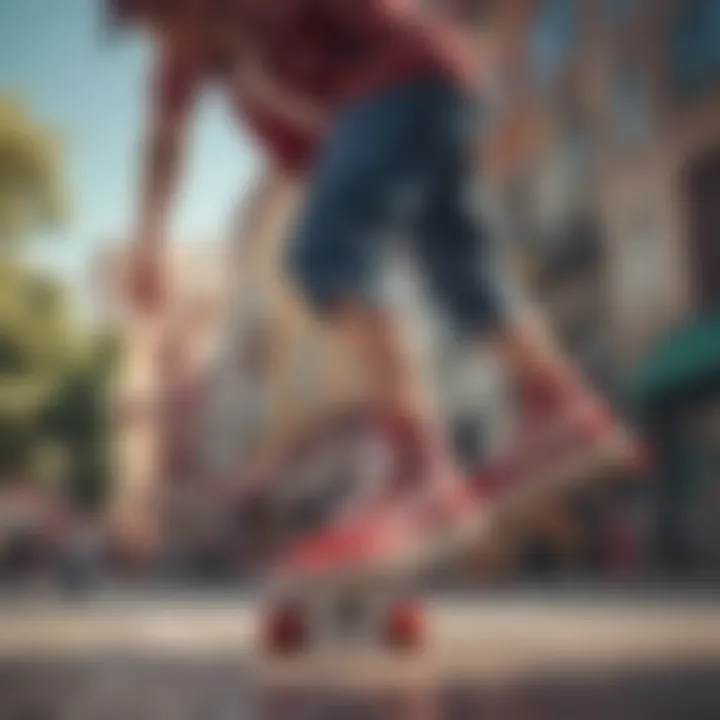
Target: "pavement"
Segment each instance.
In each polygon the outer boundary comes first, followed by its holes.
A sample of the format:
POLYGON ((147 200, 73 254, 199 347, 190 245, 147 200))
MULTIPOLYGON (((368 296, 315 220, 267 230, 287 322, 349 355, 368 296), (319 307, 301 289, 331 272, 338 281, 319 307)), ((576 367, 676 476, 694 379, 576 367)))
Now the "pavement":
POLYGON ((257 604, 249 597, 139 598, 110 596, 83 602, 37 601, 0 604, 0 717, 4 720, 127 720, 223 720, 227 718, 436 718, 481 718, 519 720, 534 718, 685 720, 720 718, 720 604, 716 598, 668 597, 449 597, 427 601, 432 632, 426 650, 412 655, 394 655, 362 641, 318 649, 283 662, 264 657, 256 643, 257 604))

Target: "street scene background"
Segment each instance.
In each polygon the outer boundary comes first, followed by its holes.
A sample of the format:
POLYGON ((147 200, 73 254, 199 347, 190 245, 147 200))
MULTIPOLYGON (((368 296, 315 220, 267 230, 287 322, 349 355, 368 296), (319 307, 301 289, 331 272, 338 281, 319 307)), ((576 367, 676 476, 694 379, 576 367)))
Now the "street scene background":
MULTIPOLYGON (((105 25, 101 3, 90 0, 11 0, 0 7, 0 655, 0 718, 127 717, 142 686, 138 717, 242 717, 269 670, 255 666, 253 649, 255 559, 243 543, 243 520, 233 513, 234 486, 305 428, 313 427, 362 392, 363 374, 310 316, 276 262, 305 188, 294 182, 280 189, 273 214, 252 228, 257 251, 249 265, 236 262, 264 160, 246 132, 231 121, 222 98, 211 94, 197 121, 165 263, 171 293, 159 317, 134 313, 127 303, 127 268, 151 48, 143 37, 115 37, 105 25), (75 688, 97 688, 105 667, 109 694, 77 710, 75 688), (226 637, 226 650, 208 641, 226 637)), ((649 440, 658 462, 644 476, 619 478, 559 497, 509 540, 478 548, 422 586, 435 601, 439 638, 413 694, 421 710, 384 711, 383 718, 434 712, 450 717, 577 717, 604 696, 585 717, 717 717, 720 638, 712 604, 720 563, 720 10, 716 0, 548 0, 534 4, 526 51, 530 59, 486 129, 488 146, 478 172, 477 197, 509 269, 588 377, 649 440), (517 599, 499 613, 493 595, 517 599), (474 639, 464 653, 457 627, 474 639), (587 673, 568 670, 589 655, 587 673)), ((469 472, 477 469, 510 432, 514 414, 501 368, 461 343, 419 288, 413 261, 401 253, 387 261, 387 290, 413 327, 451 437, 469 472)), ((308 660, 269 700, 273 717, 348 717, 370 690, 328 700, 325 709, 283 716, 300 690, 328 673, 308 660)), ((336 665, 371 668, 373 658, 336 665)))

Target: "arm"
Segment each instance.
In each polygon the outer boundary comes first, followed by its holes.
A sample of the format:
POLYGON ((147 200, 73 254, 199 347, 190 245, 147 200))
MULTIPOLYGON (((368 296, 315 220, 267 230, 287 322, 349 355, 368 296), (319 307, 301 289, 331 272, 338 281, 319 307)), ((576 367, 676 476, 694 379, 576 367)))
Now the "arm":
POLYGON ((161 54, 159 70, 154 83, 151 111, 143 152, 144 164, 139 213, 138 240, 148 245, 157 246, 163 241, 165 223, 179 174, 190 108, 193 103, 197 79, 189 60, 167 51, 161 54))
POLYGON ((167 219, 181 167, 181 163, 188 121, 195 94, 198 78, 189 59, 167 51, 161 51, 159 68, 152 87, 151 110, 142 153, 144 164, 132 261, 131 290, 134 302, 143 310, 153 311, 162 300, 161 261, 167 219))

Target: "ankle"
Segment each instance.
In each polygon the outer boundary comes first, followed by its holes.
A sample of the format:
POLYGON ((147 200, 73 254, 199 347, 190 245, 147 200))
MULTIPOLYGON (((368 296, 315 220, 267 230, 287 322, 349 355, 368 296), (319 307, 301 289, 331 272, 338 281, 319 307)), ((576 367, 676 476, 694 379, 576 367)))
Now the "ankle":
POLYGON ((394 411, 383 413, 380 419, 380 427, 394 450, 398 459, 398 474, 403 477, 416 479, 443 470, 453 462, 452 452, 447 442, 443 428, 435 420, 421 414, 394 411))
POLYGON ((583 395, 590 395, 591 391, 588 385, 574 369, 560 367, 553 370, 539 371, 521 378, 516 383, 518 395, 522 402, 537 403, 545 405, 559 404, 583 395))

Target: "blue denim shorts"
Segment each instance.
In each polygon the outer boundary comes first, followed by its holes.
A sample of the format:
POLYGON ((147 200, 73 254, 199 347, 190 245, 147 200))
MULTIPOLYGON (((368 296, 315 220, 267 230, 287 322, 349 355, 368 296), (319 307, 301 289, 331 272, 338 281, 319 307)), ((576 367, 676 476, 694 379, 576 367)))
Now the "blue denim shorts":
POLYGON ((499 281, 498 262, 474 207, 475 145, 478 129, 477 106, 456 88, 440 80, 425 78, 388 89, 341 113, 314 170, 307 203, 289 248, 291 271, 307 297, 319 311, 331 310, 347 300, 375 304, 382 301, 379 281, 386 243, 400 232, 407 238, 433 293, 460 327, 472 331, 492 328, 503 321, 507 303, 499 281))

